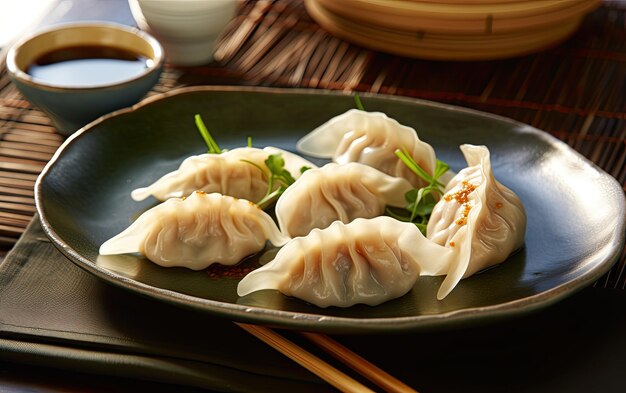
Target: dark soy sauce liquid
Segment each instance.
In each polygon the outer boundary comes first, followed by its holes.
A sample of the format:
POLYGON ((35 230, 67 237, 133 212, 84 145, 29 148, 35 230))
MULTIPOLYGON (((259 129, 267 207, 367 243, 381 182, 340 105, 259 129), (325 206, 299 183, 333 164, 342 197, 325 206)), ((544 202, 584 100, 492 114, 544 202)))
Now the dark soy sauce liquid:
POLYGON ((136 53, 114 47, 96 46, 72 46, 51 51, 41 56, 27 68, 27 73, 34 78, 51 85, 74 87, 83 87, 109 84, 130 79, 142 73, 150 64, 151 60, 136 53))

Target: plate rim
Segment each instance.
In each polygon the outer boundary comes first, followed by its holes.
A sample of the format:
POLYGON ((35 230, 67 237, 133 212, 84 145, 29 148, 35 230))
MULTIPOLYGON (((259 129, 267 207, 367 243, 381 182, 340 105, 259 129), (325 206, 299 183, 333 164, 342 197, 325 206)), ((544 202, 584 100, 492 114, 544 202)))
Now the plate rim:
MULTIPOLYGON (((95 129, 97 125, 111 118, 135 111, 150 104, 175 96, 199 92, 245 92, 277 94, 351 96, 356 92, 325 89, 217 85, 201 85, 182 87, 148 97, 129 107, 117 110, 102 116, 87 124, 68 137, 57 150, 37 178, 34 189, 36 212, 44 232, 58 250, 76 265, 108 283, 141 295, 231 319, 236 322, 256 323, 280 328, 317 331, 340 334, 387 333, 429 330, 463 325, 467 326, 491 320, 527 314, 554 304, 586 287, 610 270, 618 258, 624 246, 626 236, 618 236, 626 231, 626 220, 621 220, 612 233, 613 242, 607 242, 601 250, 610 251, 603 261, 585 273, 559 285, 529 296, 493 305, 474 307, 435 314, 395 317, 357 318, 325 315, 279 310, 219 301, 197 297, 166 289, 152 286, 121 275, 97 265, 81 255, 61 238, 47 219, 43 205, 42 186, 47 175, 66 149, 77 140, 95 129)), ((554 148, 572 153, 580 160, 620 189, 618 181, 580 153, 547 132, 510 118, 474 109, 410 97, 368 92, 357 92, 362 97, 376 98, 450 110, 505 122, 519 127, 519 132, 533 133, 554 148)), ((626 197, 620 200, 622 210, 626 209, 626 197)))

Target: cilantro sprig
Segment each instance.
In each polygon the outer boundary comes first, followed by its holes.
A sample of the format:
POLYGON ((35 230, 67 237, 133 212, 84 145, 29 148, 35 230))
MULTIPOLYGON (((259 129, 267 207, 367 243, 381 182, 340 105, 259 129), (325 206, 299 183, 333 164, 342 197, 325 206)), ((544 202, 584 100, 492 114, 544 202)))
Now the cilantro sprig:
MULTIPOLYGON (((255 203, 262 208, 267 206, 281 195, 289 186, 295 182, 295 178, 292 175, 285 167, 285 161, 279 152, 278 154, 270 154, 264 163, 268 171, 257 163, 244 159, 240 160, 258 168, 268 180, 268 190, 265 196, 259 201, 255 203)), ((221 149, 215 139, 211 134, 199 114, 196 114, 194 118, 198 130, 205 142, 207 146, 209 154, 220 154, 227 151, 227 149, 221 149)), ((247 137, 247 147, 252 148, 252 137, 247 137)), ((300 169, 301 173, 309 169, 311 169, 305 166, 300 169)))
POLYGON ((220 148, 216 141, 207 128, 199 114, 196 114, 194 118, 195 118, 195 123, 199 132, 207 145, 209 154, 219 154, 224 151, 220 148))
MULTIPOLYGON (((263 208, 269 205, 274 201, 291 185, 295 182, 295 179, 289 171, 285 167, 285 163, 284 159, 280 153, 269 155, 267 159, 264 162, 265 166, 269 169, 269 173, 261 166, 249 160, 241 160, 252 165, 261 171, 268 180, 268 187, 267 192, 263 198, 255 203, 259 206, 263 208)), ((311 168, 307 167, 302 167, 300 170, 301 173, 311 168)))
POLYGON ((394 152, 402 162, 413 172, 419 177, 427 183, 424 187, 412 189, 405 194, 405 199, 408 205, 403 209, 399 209, 387 207, 387 214, 401 221, 414 223, 425 235, 427 224, 433 209, 439 197, 443 196, 445 184, 439 181, 440 177, 450 169, 449 165, 442 161, 437 160, 435 169, 432 176, 420 166, 407 151, 398 149, 394 152))
POLYGON ((358 110, 365 111, 365 109, 360 98, 360 96, 357 91, 354 96, 355 105, 358 110))

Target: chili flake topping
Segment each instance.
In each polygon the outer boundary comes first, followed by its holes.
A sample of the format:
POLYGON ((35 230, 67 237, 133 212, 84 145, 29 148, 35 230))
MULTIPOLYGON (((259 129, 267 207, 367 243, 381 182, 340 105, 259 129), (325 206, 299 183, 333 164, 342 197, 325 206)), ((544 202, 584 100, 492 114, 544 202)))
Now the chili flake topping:
POLYGON ((447 202, 451 202, 453 200, 463 207, 460 217, 457 219, 455 223, 460 226, 467 224, 467 219, 472 208, 473 207, 469 199, 469 195, 478 187, 476 185, 472 184, 467 181, 463 181, 461 184, 461 188, 456 192, 444 195, 443 199, 447 202))

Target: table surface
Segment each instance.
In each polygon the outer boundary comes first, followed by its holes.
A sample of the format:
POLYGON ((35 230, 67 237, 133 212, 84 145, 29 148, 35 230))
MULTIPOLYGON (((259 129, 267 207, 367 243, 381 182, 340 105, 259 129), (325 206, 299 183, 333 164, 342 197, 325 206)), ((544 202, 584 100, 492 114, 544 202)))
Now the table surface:
MULTIPOLYGON (((301 1, 295 0, 272 1, 243 1, 237 16, 224 32, 217 47, 214 62, 199 67, 179 67, 167 65, 159 83, 149 95, 157 94, 182 86, 213 84, 319 88, 380 93, 419 98, 468 107, 509 117, 546 131, 565 142, 625 185, 626 179, 626 71, 626 4, 614 1, 607 2, 587 17, 574 35, 559 45, 534 54, 503 60, 467 62, 443 62, 401 57, 356 46, 331 35, 309 18, 301 1)), ((22 98, 9 81, 0 54, 0 243, 2 256, 11 249, 35 213, 32 188, 36 177, 62 141, 46 117, 22 98)), ((171 390, 171 386, 109 377, 105 378, 14 363, 0 362, 0 391, 18 392, 33 391, 55 392, 68 391, 135 391, 142 387, 157 392, 171 390)), ((111 20, 129 24, 134 23, 125 1, 74 0, 62 2, 51 10, 41 25, 77 20, 111 20)), ((625 250, 610 271, 593 285, 595 289, 617 293, 621 300, 626 287, 625 250)), ((176 391, 201 391, 197 389, 176 387, 176 391)))

